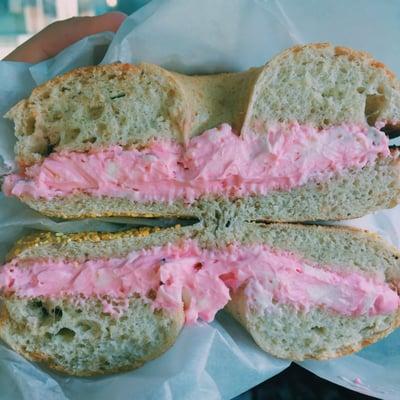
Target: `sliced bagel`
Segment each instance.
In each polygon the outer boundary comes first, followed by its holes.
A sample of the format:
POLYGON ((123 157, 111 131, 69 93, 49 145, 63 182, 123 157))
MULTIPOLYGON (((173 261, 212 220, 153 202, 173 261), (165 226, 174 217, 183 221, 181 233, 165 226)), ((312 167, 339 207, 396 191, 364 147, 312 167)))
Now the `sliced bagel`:
POLYGON ((192 323, 199 319, 209 322, 224 307, 238 319, 264 350, 279 357, 298 360, 332 358, 356 351, 393 331, 400 323, 399 295, 400 269, 399 252, 374 235, 352 229, 300 225, 244 223, 215 237, 212 229, 201 229, 197 226, 177 227, 152 231, 144 230, 102 234, 41 235, 27 238, 19 242, 0 271, 1 305, 0 335, 12 348, 31 360, 43 362, 50 367, 74 375, 90 375, 113 372, 136 367, 157 356, 173 344, 184 322, 192 323))
POLYGON ((18 103, 7 115, 15 121, 17 138, 16 155, 22 167, 21 173, 7 176, 2 191, 20 199, 44 214, 68 218, 118 215, 207 216, 207 207, 218 208, 223 201, 230 203, 231 212, 253 219, 292 221, 353 218, 398 204, 400 197, 399 151, 389 149, 388 135, 400 129, 400 83, 386 67, 365 53, 326 44, 295 46, 277 56, 263 67, 243 72, 191 77, 173 73, 156 66, 119 64, 78 69, 36 88, 29 98, 18 103))
MULTIPOLYGON (((160 356, 173 345, 184 324, 184 316, 183 307, 172 310, 152 309, 151 299, 133 292, 118 299, 106 295, 83 297, 79 294, 68 296, 59 292, 52 296, 23 296, 7 291, 0 300, 0 337, 15 350, 30 360, 69 375, 88 376, 118 372, 138 368, 146 362, 160 356)), ((80 264, 89 258, 102 257, 110 257, 130 253, 133 249, 157 244, 162 236, 156 230, 138 229, 125 234, 99 234, 95 233, 63 235, 51 234, 39 234, 27 237, 20 241, 9 255, 10 259, 28 263, 32 260, 77 260, 80 264)), ((175 241, 180 234, 176 231, 163 232, 166 241, 175 241)), ((55 280, 59 279, 55 270, 55 280)))

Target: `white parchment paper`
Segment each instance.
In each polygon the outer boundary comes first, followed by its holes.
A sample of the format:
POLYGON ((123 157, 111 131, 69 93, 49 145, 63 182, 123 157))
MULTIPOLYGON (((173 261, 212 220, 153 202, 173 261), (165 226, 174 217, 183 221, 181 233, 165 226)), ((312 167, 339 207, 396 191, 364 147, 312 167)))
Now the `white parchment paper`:
MULTIPOLYGON (((308 1, 280 0, 154 0, 128 18, 115 35, 109 32, 88 37, 68 48, 54 58, 35 65, 12 62, 0 62, 0 114, 4 114, 18 100, 28 95, 36 85, 78 66, 118 61, 131 62, 152 62, 177 71, 188 73, 205 73, 221 71, 237 71, 262 64, 275 54, 294 43, 328 41, 370 51, 400 75, 400 3, 394 0, 382 2, 364 0, 308 1)), ((138 399, 229 399, 285 369, 291 363, 273 358, 259 350, 247 333, 227 315, 220 313, 212 324, 200 323, 196 326, 185 327, 177 342, 166 354, 135 371, 99 378, 72 378, 59 375, 28 362, 0 342, 0 399, 138 399)), ((300 363, 306 368, 324 378, 357 391, 385 399, 398 399, 400 395, 400 331, 398 330, 386 339, 354 355, 331 361, 320 362, 312 361, 300 363)), ((6 198, 0 194, 0 259, 4 256, 16 239, 26 232, 35 229, 69 232, 83 230, 106 230, 113 231, 126 228, 127 224, 140 225, 157 223, 149 220, 109 219, 74 221, 58 221, 43 217, 14 199, 6 198)), ((400 246, 400 206, 345 223, 378 232, 396 246, 400 246)), ((11 123, 0 119, 0 172, 13 169, 13 131, 11 123)))

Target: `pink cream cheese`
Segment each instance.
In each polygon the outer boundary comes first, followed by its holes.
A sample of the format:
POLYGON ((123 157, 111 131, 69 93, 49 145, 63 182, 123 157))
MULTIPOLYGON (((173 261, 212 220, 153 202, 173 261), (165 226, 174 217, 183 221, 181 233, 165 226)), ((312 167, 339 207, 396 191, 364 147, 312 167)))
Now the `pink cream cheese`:
POLYGON ((219 250, 201 250, 194 241, 187 240, 179 245, 171 245, 133 252, 123 259, 92 260, 80 263, 76 262, 46 260, 26 262, 21 266, 17 260, 3 266, 0 273, 0 289, 6 293, 14 293, 23 297, 45 296, 49 297, 72 296, 82 296, 86 298, 94 296, 107 296, 107 300, 103 302, 104 312, 113 314, 122 311, 114 308, 115 303, 121 303, 134 293, 148 299, 153 308, 175 310, 184 307, 186 322, 193 323, 199 318, 207 322, 212 321, 217 311, 223 308, 230 299, 230 293, 245 285, 245 293, 256 306, 262 305, 264 311, 272 313, 276 304, 290 304, 299 309, 306 311, 313 307, 321 307, 343 315, 353 316, 386 314, 395 311, 399 306, 399 295, 380 279, 353 272, 340 273, 325 266, 318 265, 302 259, 289 252, 272 250, 266 246, 258 244, 246 246, 234 244, 219 250))
POLYGON ((180 199, 189 204, 202 196, 219 195, 238 197, 254 194, 264 195, 273 190, 289 190, 311 181, 323 181, 350 168, 362 168, 368 163, 374 162, 378 156, 389 156, 388 139, 384 133, 376 128, 344 125, 318 130, 312 126, 294 124, 272 128, 265 134, 248 133, 242 136, 236 135, 228 124, 224 124, 191 139, 185 146, 170 141, 154 140, 144 149, 126 149, 116 146, 87 153, 69 152, 51 153, 42 163, 27 167, 23 173, 10 175, 4 180, 3 191, 8 195, 50 199, 59 196, 69 196, 80 192, 96 196, 123 197, 138 201, 155 201, 170 202, 180 199))

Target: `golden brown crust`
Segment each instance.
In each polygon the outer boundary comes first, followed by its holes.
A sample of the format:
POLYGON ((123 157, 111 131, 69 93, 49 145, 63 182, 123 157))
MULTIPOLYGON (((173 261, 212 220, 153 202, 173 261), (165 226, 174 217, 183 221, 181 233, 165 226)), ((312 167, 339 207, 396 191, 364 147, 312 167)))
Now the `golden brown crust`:
POLYGON ((180 228, 179 223, 172 228, 148 227, 144 227, 134 228, 129 230, 116 232, 83 232, 66 234, 60 233, 47 232, 33 233, 22 238, 16 243, 7 256, 7 260, 17 257, 20 254, 25 250, 34 247, 50 244, 60 244, 67 243, 72 241, 77 242, 87 241, 91 242, 95 242, 113 240, 122 238, 137 237, 145 237, 156 232, 162 231, 164 229, 176 229, 180 228))
POLYGON ((99 71, 110 72, 114 73, 118 72, 123 73, 130 72, 136 74, 140 73, 141 71, 140 65, 124 63, 114 63, 110 64, 91 66, 85 66, 74 69, 45 82, 33 89, 32 94, 40 95, 40 94, 48 89, 64 82, 69 78, 76 78, 99 71))
MULTIPOLYGON (((64 234, 62 233, 44 232, 34 233, 21 238, 12 249, 7 256, 8 260, 16 257, 25 250, 34 247, 50 244, 61 244, 71 242, 81 242, 85 241, 94 242, 113 240, 132 237, 145 237, 157 232, 182 228, 178 223, 173 227, 166 228, 154 227, 143 227, 130 229, 125 231, 113 232, 84 232, 64 234)), ((351 226, 333 225, 327 225, 292 223, 287 223, 265 222, 264 226, 276 226, 303 231, 305 232, 310 229, 316 229, 323 232, 331 232, 334 230, 351 234, 356 239, 362 236, 374 242, 381 247, 391 252, 400 258, 400 250, 382 239, 377 233, 351 226)), ((257 225, 262 225, 260 221, 257 225)))
POLYGON ((6 322, 9 318, 8 312, 4 304, 4 300, 0 297, 0 337, 3 338, 1 334, 2 330, 2 327, 6 322))
POLYGON ((374 59, 370 53, 363 51, 354 50, 350 48, 339 46, 334 47, 335 56, 345 56, 351 61, 358 60, 362 60, 367 61, 372 68, 378 69, 382 69, 389 78, 391 80, 396 80, 396 76, 392 71, 388 69, 386 65, 381 62, 374 59))
POLYGON ((386 65, 381 62, 374 59, 370 53, 364 51, 356 50, 348 47, 342 46, 334 46, 333 44, 326 42, 322 43, 314 43, 302 45, 296 45, 286 50, 277 57, 283 55, 287 56, 291 53, 295 54, 300 52, 308 48, 320 50, 331 48, 333 49, 333 52, 336 57, 345 56, 351 61, 359 60, 360 61, 367 61, 370 67, 378 69, 382 69, 389 78, 394 81, 396 80, 396 76, 386 65))

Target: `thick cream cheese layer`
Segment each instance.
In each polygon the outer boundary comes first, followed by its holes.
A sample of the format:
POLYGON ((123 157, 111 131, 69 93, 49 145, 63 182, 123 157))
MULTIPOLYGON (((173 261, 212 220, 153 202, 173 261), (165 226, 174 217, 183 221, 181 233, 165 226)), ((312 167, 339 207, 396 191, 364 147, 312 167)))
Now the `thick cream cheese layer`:
POLYGON ((34 198, 51 199, 55 197, 84 193, 94 196, 122 197, 141 202, 153 201, 168 202, 179 200, 190 203, 206 195, 216 196, 241 197, 249 195, 264 195, 273 190, 289 190, 311 181, 323 181, 350 168, 362 168, 368 163, 374 162, 378 156, 389 156, 388 137, 376 128, 345 125, 318 130, 310 126, 296 124, 272 127, 265 135, 250 133, 242 136, 236 135, 228 124, 224 124, 191 139, 186 146, 173 142, 154 140, 143 149, 126 149, 116 146, 87 153, 69 152, 52 153, 41 163, 26 168, 24 172, 6 177, 3 187, 5 194, 19 197, 28 196, 34 198))
POLYGON ((320 307, 342 315, 353 316, 386 314, 394 312, 399 306, 399 297, 396 291, 381 279, 354 272, 340 273, 331 267, 318 265, 303 259, 289 252, 273 250, 262 244, 247 245, 232 244, 223 249, 215 250, 200 249, 195 241, 186 241, 178 245, 171 245, 133 252, 125 258, 102 259, 79 262, 47 260, 25 261, 23 265, 17 260, 4 265, 0 273, 0 289, 6 294, 13 293, 23 297, 34 297, 41 296, 58 298, 65 296, 99 297, 103 299, 104 312, 114 314, 123 313, 123 300, 136 293, 148 300, 154 309, 175 310, 184 307, 187 323, 195 322, 199 318, 207 322, 212 321, 217 311, 223 308, 230 299, 230 294, 243 286, 250 302, 262 306, 264 310, 272 312, 277 304, 288 304, 306 312, 313 307, 320 307))

